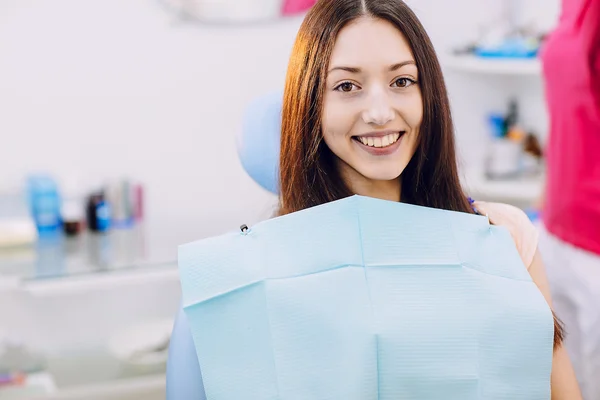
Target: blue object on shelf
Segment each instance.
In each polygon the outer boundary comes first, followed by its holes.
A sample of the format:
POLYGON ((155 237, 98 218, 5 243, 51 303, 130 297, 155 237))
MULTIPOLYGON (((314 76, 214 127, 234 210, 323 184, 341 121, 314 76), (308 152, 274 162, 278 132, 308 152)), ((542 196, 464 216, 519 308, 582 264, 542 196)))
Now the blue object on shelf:
POLYGON ((39 233, 50 233, 58 231, 62 227, 62 222, 60 213, 61 205, 61 201, 57 184, 51 177, 44 175, 35 175, 29 177, 27 183, 27 189, 30 212, 34 220, 39 233))
POLYGON ((501 138, 505 136, 505 131, 504 127, 505 123, 505 119, 503 115, 494 113, 489 115, 488 120, 492 135, 493 138, 501 138))
POLYGON ((517 38, 515 39, 508 39, 496 46, 484 46, 478 47, 474 50, 474 54, 480 57, 491 58, 534 58, 537 56, 539 49, 539 44, 537 41, 533 41, 517 38))
POLYGON ((111 212, 110 205, 107 201, 103 200, 96 205, 97 227, 98 232, 105 232, 109 230, 111 226, 111 212))

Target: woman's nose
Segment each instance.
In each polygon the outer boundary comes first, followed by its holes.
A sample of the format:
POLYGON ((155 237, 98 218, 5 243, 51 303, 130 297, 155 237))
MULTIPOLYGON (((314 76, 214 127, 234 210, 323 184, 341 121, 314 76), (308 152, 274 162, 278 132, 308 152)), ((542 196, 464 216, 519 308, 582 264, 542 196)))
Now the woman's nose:
POLYGON ((377 90, 366 99, 366 103, 362 118, 365 123, 372 125, 383 126, 385 125, 394 119, 394 111, 391 102, 391 100, 386 92, 382 90, 377 90))

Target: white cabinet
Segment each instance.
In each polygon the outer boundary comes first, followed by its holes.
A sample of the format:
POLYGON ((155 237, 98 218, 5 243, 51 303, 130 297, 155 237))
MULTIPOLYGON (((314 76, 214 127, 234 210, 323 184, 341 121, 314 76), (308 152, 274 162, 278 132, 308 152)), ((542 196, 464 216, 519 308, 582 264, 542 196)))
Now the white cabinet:
MULTIPOLYGON (((31 274, 35 269, 35 256, 20 264, 8 265, 7 259, 0 258, 0 313, 2 320, 0 327, 0 346, 18 348, 19 343, 35 355, 40 355, 45 367, 43 372, 32 377, 32 388, 43 393, 38 397, 23 396, 24 391, 0 387, 0 399, 5 400, 28 398, 55 400, 77 399, 86 400, 165 399, 166 348, 174 318, 180 305, 180 285, 176 261, 137 262, 112 268, 86 264, 88 258, 77 256, 74 266, 67 260, 68 267, 62 273, 50 276, 35 276, 31 274), (128 356, 127 349, 135 350, 137 345, 147 357, 128 356)), ((168 248, 165 253, 176 255, 176 244, 163 242, 168 248)))

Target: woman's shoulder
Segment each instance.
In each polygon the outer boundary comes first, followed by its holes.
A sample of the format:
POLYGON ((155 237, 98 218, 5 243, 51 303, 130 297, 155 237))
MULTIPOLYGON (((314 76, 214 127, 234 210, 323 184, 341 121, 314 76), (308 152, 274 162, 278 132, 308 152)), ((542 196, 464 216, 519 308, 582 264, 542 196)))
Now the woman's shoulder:
POLYGON ((539 237, 539 232, 524 211, 514 206, 507 204, 481 201, 477 201, 472 204, 478 213, 483 215, 487 215, 492 224, 506 228, 510 233, 515 243, 517 249, 526 267, 529 268, 532 262, 537 249, 539 237))

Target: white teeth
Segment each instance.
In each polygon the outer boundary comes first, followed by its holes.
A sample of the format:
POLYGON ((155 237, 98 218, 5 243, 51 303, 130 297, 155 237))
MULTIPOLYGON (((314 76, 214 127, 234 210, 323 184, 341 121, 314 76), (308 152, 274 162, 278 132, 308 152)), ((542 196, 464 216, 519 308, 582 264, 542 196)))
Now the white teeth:
POLYGON ((380 148, 389 146, 397 142, 400 137, 400 133, 395 133, 380 137, 357 137, 363 145, 371 147, 375 147, 380 148))

